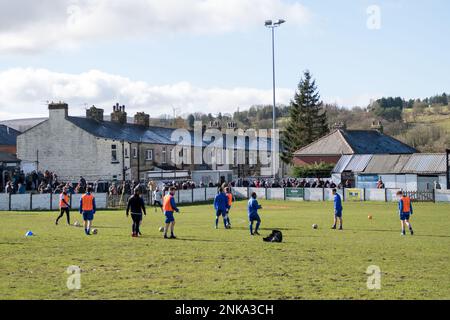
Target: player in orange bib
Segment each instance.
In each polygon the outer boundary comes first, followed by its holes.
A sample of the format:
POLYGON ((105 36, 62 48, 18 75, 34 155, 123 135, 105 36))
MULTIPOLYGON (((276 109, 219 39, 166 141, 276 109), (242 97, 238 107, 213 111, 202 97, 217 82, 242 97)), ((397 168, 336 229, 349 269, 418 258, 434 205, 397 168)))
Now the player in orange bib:
POLYGON ((413 213, 413 210, 411 198, 405 194, 404 194, 400 191, 396 193, 399 198, 399 214, 401 222, 402 231, 401 235, 406 236, 405 225, 408 226, 411 235, 414 235, 414 232, 412 226, 410 222, 410 218, 413 213))
POLYGON ((68 226, 69 224, 70 226, 70 196, 69 196, 67 187, 64 187, 62 192, 59 197, 59 202, 60 214, 56 220, 56 225, 58 225, 59 220, 63 217, 64 213, 66 213, 68 226))
POLYGON ((86 193, 81 197, 80 201, 80 205, 79 212, 83 215, 84 225, 86 235, 90 235, 90 230, 96 209, 95 198, 92 194, 92 188, 93 187, 89 186, 86 193))
POLYGON ((167 235, 169 229, 170 227, 171 234, 170 239, 177 239, 176 238, 175 234, 174 236, 174 231, 175 221, 173 213, 175 212, 179 213, 179 210, 176 205, 174 196, 175 194, 175 188, 171 187, 169 190, 169 194, 165 195, 163 199, 163 210, 166 218, 165 221, 164 236, 165 240, 170 238, 167 235))
POLYGON ((233 201, 233 195, 230 187, 227 187, 226 190, 226 195, 228 199, 228 206, 229 208, 227 210, 226 219, 227 227, 231 229, 231 222, 229 216, 229 215, 233 201))

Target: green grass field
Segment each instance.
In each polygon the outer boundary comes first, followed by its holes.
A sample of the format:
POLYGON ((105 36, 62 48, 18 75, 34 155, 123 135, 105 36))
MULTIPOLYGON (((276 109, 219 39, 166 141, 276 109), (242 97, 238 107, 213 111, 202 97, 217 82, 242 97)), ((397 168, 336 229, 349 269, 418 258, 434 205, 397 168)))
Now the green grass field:
MULTIPOLYGON (((210 205, 181 207, 182 213, 176 216, 177 221, 176 232, 179 240, 164 240, 158 229, 163 223, 163 215, 150 209, 142 228, 143 238, 131 238, 131 222, 122 211, 99 211, 94 222, 99 231, 99 235, 87 237, 81 228, 54 225, 55 213, 19 212, 0 212, 0 299, 450 299, 450 206, 438 204, 416 204, 413 220, 417 235, 401 237, 395 204, 375 203, 344 203, 345 231, 331 231, 331 203, 262 202, 263 236, 276 227, 283 231, 285 241, 280 244, 263 243, 262 237, 250 237, 247 228, 245 202, 235 203, 231 215, 233 230, 213 229, 214 216, 210 205), (366 269, 371 265, 378 265, 382 270, 381 290, 368 290, 366 269), (67 267, 72 265, 81 266, 81 290, 67 290, 67 267), (24 233, 31 229, 37 236, 25 238, 24 233), (314 222, 320 226, 318 230, 311 229, 314 222), (373 215, 373 220, 368 219, 369 214, 373 215)), ((71 221, 80 220, 79 214, 74 212, 71 221)))

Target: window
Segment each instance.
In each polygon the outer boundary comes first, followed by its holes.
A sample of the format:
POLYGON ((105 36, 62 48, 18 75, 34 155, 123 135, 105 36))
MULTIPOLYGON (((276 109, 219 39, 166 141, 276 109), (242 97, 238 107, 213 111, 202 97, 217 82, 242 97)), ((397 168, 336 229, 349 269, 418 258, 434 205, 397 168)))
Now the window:
POLYGON ((152 149, 148 149, 147 151, 146 149, 146 160, 148 161, 152 161, 153 159, 153 151, 152 149))
POLYGON ((118 162, 117 157, 117 145, 113 144, 115 145, 111 145, 111 161, 114 162, 118 162))
POLYGON ((128 152, 128 148, 124 148, 124 154, 125 158, 128 158, 129 157, 128 152))
POLYGON ((162 149, 162 160, 161 162, 165 164, 166 162, 167 164, 167 149, 168 148, 164 147, 162 149))
POLYGON ((133 158, 137 158, 138 156, 137 148, 135 146, 133 149, 133 158))

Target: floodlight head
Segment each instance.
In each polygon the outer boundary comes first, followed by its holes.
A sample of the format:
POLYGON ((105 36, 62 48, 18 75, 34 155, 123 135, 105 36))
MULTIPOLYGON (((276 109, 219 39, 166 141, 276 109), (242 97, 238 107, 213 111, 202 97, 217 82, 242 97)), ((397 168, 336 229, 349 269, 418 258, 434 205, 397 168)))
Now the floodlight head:
POLYGON ((266 20, 265 22, 265 26, 268 27, 273 25, 273 24, 272 20, 266 20))
POLYGON ((280 25, 286 22, 285 20, 281 19, 277 20, 274 24, 276 25, 280 25))

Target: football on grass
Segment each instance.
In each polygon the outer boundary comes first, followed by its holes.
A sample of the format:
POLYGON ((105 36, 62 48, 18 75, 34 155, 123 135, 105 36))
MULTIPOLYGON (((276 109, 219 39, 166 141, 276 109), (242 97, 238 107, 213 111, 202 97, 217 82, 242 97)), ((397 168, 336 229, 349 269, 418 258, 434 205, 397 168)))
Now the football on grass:
POLYGON ((164 227, 160 227, 159 230, 159 232, 163 232, 164 231, 164 227))
POLYGON ((312 227, 314 229, 318 229, 318 225, 317 224, 313 224, 312 227))
POLYGON ((93 229, 92 232, 92 234, 96 235, 97 233, 98 235, 98 230, 97 229, 93 229))

